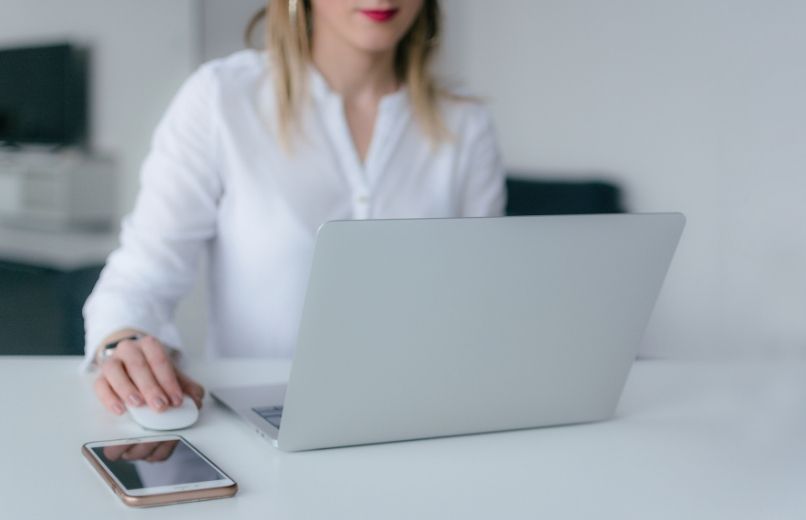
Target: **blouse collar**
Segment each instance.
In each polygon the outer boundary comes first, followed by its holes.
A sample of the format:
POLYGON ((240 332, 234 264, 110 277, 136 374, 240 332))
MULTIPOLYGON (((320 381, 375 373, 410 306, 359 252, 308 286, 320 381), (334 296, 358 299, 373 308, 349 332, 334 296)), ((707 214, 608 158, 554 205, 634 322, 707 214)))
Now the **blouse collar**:
MULTIPOLYGON (((341 101, 342 96, 333 90, 319 70, 314 65, 309 65, 309 86, 312 97, 317 102, 336 100, 341 101)), ((404 102, 407 97, 407 90, 403 84, 398 89, 382 97, 379 104, 379 109, 388 106, 397 106, 404 102)))

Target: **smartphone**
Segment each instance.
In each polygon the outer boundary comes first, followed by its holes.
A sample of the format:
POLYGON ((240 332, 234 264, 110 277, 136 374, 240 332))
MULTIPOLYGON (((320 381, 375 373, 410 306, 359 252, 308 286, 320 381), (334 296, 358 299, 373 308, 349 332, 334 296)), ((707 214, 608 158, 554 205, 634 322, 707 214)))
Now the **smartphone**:
POLYGON ((153 436, 86 443, 82 447, 82 453, 124 503, 134 507, 145 507, 230 497, 236 494, 238 488, 235 482, 184 438, 178 435, 153 436))

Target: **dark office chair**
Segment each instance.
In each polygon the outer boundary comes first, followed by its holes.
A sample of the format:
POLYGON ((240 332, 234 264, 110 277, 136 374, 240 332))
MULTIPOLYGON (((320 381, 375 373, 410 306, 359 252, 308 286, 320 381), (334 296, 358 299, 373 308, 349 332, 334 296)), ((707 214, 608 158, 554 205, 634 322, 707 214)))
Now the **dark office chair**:
POLYGON ((523 174, 513 174, 506 179, 508 195, 506 215, 544 215, 618 213, 624 212, 620 187, 612 183, 600 180, 578 181, 530 178, 523 174))

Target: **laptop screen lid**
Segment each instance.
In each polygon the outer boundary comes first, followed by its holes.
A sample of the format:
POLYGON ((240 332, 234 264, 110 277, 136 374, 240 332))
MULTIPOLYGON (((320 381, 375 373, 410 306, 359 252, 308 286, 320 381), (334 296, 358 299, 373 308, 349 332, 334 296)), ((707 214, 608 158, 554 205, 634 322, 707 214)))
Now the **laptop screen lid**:
POLYGON ((319 230, 292 370, 288 384, 278 445, 289 451, 595 421, 609 418, 613 413, 686 220, 678 213, 329 222, 319 230))

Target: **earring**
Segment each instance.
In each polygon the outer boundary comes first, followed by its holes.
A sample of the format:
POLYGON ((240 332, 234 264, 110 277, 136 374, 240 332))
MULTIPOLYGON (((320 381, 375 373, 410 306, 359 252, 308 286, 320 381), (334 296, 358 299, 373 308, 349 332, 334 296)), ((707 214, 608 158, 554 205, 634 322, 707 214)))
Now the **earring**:
POLYGON ((296 30, 297 22, 297 18, 298 0, 288 0, 288 5, 289 17, 292 27, 296 30))

